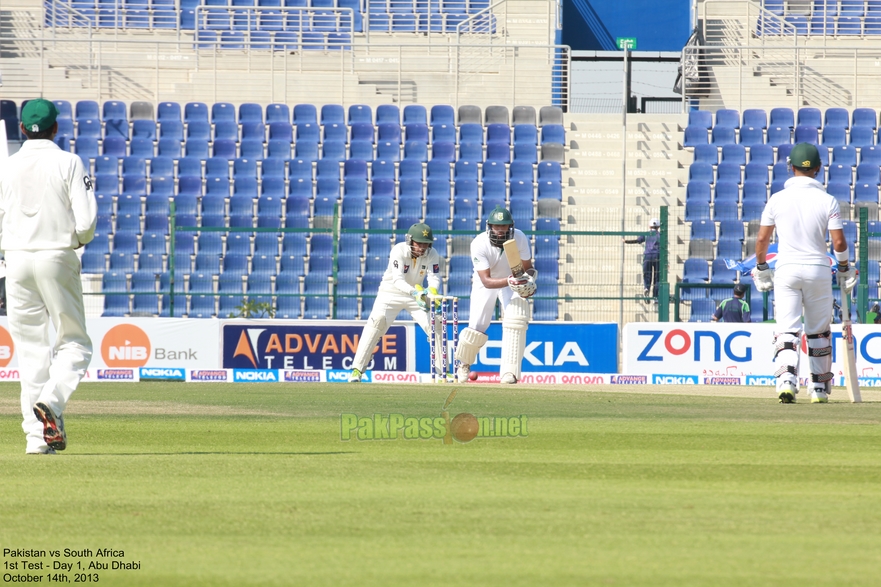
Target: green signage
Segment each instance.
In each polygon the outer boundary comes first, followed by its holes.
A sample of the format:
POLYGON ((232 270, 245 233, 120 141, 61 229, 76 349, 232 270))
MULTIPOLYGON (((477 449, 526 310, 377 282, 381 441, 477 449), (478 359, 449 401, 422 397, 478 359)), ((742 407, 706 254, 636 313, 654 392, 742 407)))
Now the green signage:
POLYGON ((628 37, 616 37, 616 43, 619 50, 629 49, 634 50, 637 48, 637 39, 628 37))

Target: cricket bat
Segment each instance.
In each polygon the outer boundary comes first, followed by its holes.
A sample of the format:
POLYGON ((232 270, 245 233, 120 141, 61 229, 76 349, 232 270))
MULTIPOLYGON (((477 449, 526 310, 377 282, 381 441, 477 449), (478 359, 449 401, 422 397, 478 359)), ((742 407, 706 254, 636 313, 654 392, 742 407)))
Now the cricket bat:
POLYGON ((521 277, 524 273, 524 271, 518 248, 515 239, 507 240, 503 245, 504 251, 510 267, 512 275, 517 278, 521 277))
POLYGON ((855 361, 855 347, 852 329, 852 325, 850 309, 851 300, 849 295, 842 291, 842 297, 843 305, 842 328, 843 338, 846 344, 845 355, 845 378, 846 388, 852 403, 860 403, 862 400, 858 380, 855 361))

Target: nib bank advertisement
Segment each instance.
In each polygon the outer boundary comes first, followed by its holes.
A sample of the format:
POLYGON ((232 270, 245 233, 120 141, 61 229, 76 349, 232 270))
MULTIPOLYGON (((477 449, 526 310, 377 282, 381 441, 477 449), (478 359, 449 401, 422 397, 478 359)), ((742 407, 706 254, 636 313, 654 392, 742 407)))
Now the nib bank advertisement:
MULTIPOLYGON (((223 351, 223 368, 232 369, 337 370, 350 370, 363 328, 362 324, 323 321, 311 324, 303 323, 272 324, 236 322, 224 322, 222 329, 223 351)), ((408 339, 407 328, 403 325, 393 325, 379 340, 369 370, 388 371, 407 371, 407 345, 408 339)))
MULTIPOLYGON (((618 373, 617 340, 618 333, 617 324, 530 323, 526 333, 526 341, 521 372, 604 373, 618 373)), ((502 323, 492 323, 487 331, 488 341, 478 354, 477 361, 472 367, 473 372, 498 372, 501 364, 502 323)), ((417 325, 416 330, 416 371, 430 373, 430 351, 427 337, 417 325)), ((448 364, 453 363, 453 348, 452 329, 448 333, 448 364)), ((460 334, 467 324, 460 324, 460 334)))
MULTIPOLYGON (((623 373, 652 375, 654 379, 650 383, 663 383, 665 377, 699 376, 688 380, 695 382, 701 377, 745 377, 745 384, 773 385, 774 363, 774 324, 632 323, 624 327, 623 373)), ((874 325, 854 325, 857 370, 861 385, 881 386, 881 328, 874 325)), ((832 324, 831 329, 833 364, 832 372, 838 377, 843 376, 845 347, 840 324, 832 324)), ((801 336, 800 375, 806 378, 809 374, 806 339, 801 336)))

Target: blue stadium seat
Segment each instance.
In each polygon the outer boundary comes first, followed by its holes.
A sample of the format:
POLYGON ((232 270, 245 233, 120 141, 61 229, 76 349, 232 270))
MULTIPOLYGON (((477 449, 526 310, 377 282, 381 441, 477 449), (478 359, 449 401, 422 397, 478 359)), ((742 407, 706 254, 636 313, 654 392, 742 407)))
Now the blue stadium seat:
POLYGON ((719 109, 716 113, 716 117, 715 126, 723 126, 736 129, 740 128, 740 115, 739 111, 732 109, 719 109))
MULTIPOLYGON (((708 220, 710 219, 710 207, 708 202, 693 200, 686 200, 685 213, 685 221, 690 222, 708 220)), ((736 208, 736 203, 733 204, 736 208)))
POLYGON ((822 113, 818 108, 810 107, 803 107, 798 110, 797 117, 797 122, 796 126, 809 126, 818 129, 822 127, 822 113))
POLYGON ((693 163, 703 163, 715 166, 719 163, 719 150, 715 145, 703 144, 699 144, 694 147, 693 156, 693 163))
POLYGON ((699 145, 704 145, 709 143, 709 136, 706 128, 697 126, 689 126, 685 128, 684 139, 684 147, 695 147, 699 145))
POLYGON ((693 222, 691 226, 691 239, 693 240, 697 239, 702 240, 716 241, 715 223, 710 221, 699 221, 697 222, 693 222))
POLYGON ((711 112, 699 110, 690 110, 688 118, 688 126, 700 127, 707 130, 712 128, 713 124, 713 117, 711 112))

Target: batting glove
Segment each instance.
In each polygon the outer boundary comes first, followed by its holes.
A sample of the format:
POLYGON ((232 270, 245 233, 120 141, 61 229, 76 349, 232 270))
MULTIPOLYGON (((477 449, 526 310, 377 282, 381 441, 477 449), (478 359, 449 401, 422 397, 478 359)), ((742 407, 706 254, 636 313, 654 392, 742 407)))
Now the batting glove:
POLYGON ((763 263, 757 265, 752 272, 753 279, 757 289, 761 292, 771 291, 774 286, 773 282, 774 272, 768 265, 767 263, 763 263))
POLYGON ((858 278, 856 271, 851 270, 849 264, 839 264, 837 272, 837 281, 840 288, 845 294, 849 295, 857 284, 858 278))

